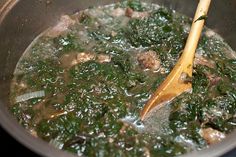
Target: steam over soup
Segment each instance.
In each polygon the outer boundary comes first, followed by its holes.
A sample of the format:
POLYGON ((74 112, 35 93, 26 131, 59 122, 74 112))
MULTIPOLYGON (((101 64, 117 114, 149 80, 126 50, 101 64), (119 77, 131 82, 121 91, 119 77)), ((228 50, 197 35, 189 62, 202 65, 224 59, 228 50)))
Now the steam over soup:
POLYGON ((11 87, 11 104, 10 109, 17 119, 32 135, 43 139, 56 147, 79 155, 92 156, 147 156, 175 156, 204 148, 221 141, 228 133, 232 132, 236 125, 236 61, 235 53, 221 37, 208 28, 204 29, 195 57, 193 78, 188 80, 193 82, 193 93, 185 93, 178 97, 172 102, 149 117, 143 122, 139 120, 139 114, 144 105, 151 95, 169 73, 178 59, 185 44, 191 23, 191 19, 174 11, 154 4, 142 3, 138 1, 124 1, 116 4, 90 8, 79 12, 73 15, 63 15, 57 24, 40 35, 27 49, 16 67, 11 87))

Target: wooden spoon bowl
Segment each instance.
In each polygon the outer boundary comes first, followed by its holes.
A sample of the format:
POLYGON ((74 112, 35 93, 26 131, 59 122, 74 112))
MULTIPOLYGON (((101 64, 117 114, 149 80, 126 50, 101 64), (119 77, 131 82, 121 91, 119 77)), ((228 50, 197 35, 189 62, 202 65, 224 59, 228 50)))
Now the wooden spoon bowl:
POLYGON ((191 92, 192 90, 192 84, 191 80, 192 78, 193 64, 195 53, 201 34, 205 21, 206 16, 210 6, 211 0, 200 0, 196 11, 188 38, 183 52, 180 58, 173 69, 170 73, 165 80, 154 93, 141 112, 141 120, 144 120, 145 116, 155 107, 159 107, 159 108, 173 100, 174 98, 178 96, 184 92, 191 92))

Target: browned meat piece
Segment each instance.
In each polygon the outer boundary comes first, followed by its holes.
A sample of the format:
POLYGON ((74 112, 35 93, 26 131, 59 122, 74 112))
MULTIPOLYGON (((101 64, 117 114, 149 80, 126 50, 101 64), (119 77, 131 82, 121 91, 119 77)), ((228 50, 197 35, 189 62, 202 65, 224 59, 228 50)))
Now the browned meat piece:
POLYGON ((128 8, 127 8, 125 12, 125 15, 128 17, 133 18, 137 18, 141 19, 149 16, 149 13, 147 12, 139 12, 132 10, 134 9, 128 8))
POLYGON ((207 59, 201 55, 197 53, 195 54, 194 65, 202 65, 206 66, 210 68, 213 68, 214 69, 216 65, 215 66, 215 62, 209 59, 207 59))
POLYGON ((210 80, 212 85, 215 85, 221 80, 223 79, 220 77, 215 77, 210 80))
POLYGON ((63 56, 61 56, 59 60, 62 67, 67 68, 69 68, 77 64, 77 53, 72 53, 68 54, 64 54, 63 56))
POLYGON ((125 14, 127 17, 132 17, 134 10, 130 8, 127 8, 125 14))
POLYGON ((213 74, 207 73, 205 74, 210 82, 210 85, 216 85, 221 79, 222 81, 222 78, 218 76, 216 76, 213 74))
POLYGON ((215 130, 211 128, 207 128, 205 129, 201 129, 200 131, 200 135, 205 139, 208 144, 215 144, 221 141, 226 137, 225 134, 219 131, 215 130))
POLYGON ((161 62, 157 55, 155 51, 148 51, 146 52, 140 53, 137 55, 137 59, 142 68, 151 70, 155 71, 159 70, 160 66, 161 66, 161 62))
POLYGON ((67 15, 63 15, 60 19, 60 20, 57 24, 57 25, 50 29, 49 30, 46 34, 47 36, 52 37, 56 37, 58 36, 67 30, 69 26, 73 25, 74 23, 75 25, 75 21, 72 19, 67 15))
POLYGON ((98 62, 101 63, 106 63, 111 62, 111 56, 103 54, 99 54, 97 57, 98 62))
POLYGON ((114 17, 124 16, 125 14, 125 9, 121 8, 117 8, 115 9, 111 12, 111 15, 114 17))
POLYGON ((83 52, 79 53, 71 53, 63 55, 60 59, 61 66, 65 68, 69 68, 77 64, 86 62, 92 60, 96 59, 95 58, 95 54, 88 52, 83 52))
POLYGON ((95 54, 88 52, 81 52, 83 53, 78 53, 77 56, 77 64, 80 63, 88 62, 88 61, 96 59, 95 58, 95 54))

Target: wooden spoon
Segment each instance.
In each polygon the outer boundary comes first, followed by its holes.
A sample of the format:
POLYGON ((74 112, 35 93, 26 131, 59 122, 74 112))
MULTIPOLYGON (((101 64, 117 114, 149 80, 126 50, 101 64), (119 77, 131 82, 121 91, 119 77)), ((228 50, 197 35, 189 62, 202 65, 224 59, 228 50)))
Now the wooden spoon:
POLYGON ((195 53, 198 43, 204 24, 205 20, 211 1, 212 0, 200 0, 196 11, 188 38, 183 52, 180 58, 173 69, 162 84, 158 88, 144 107, 142 111, 141 112, 141 120, 144 120, 145 116, 155 107, 159 107, 159 108, 171 101, 176 97, 183 93, 184 92, 192 92, 192 83, 191 81, 193 68, 193 64, 195 53))

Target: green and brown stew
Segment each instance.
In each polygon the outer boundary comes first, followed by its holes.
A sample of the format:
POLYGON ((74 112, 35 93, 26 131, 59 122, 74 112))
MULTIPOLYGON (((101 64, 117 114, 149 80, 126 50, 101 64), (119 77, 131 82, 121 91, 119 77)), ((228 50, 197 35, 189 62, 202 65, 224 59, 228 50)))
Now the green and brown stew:
MULTIPOLYGON (((11 104, 10 109, 17 119, 32 135, 43 139, 58 148, 80 155, 101 157, 106 156, 112 157, 125 156, 175 156, 207 147, 220 141, 236 127, 236 61, 235 53, 223 40, 220 36, 210 29, 205 27, 195 56, 193 78, 192 77, 193 89, 192 93, 185 93, 175 99, 161 114, 162 120, 151 124, 139 120, 139 114, 145 103, 171 70, 181 54, 187 38, 191 23, 191 19, 172 10, 153 4, 143 3, 135 1, 124 1, 110 5, 90 8, 71 15, 63 15, 57 25, 48 29, 38 37, 29 47, 21 58, 16 68, 11 87, 11 104)), ((158 119, 158 112, 151 117, 158 119)))

